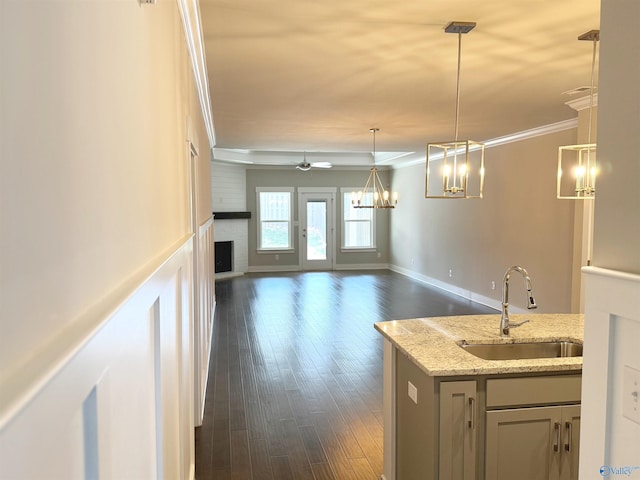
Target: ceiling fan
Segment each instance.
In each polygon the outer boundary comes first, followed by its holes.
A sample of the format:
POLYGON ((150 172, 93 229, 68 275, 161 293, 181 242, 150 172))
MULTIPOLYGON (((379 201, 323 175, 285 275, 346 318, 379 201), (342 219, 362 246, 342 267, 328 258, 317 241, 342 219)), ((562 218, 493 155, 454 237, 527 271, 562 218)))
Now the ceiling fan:
POLYGON ((312 168, 322 168, 327 169, 332 167, 332 164, 329 162, 311 162, 311 163, 306 160, 306 151, 303 155, 303 161, 296 165, 296 168, 302 171, 308 171, 312 168))

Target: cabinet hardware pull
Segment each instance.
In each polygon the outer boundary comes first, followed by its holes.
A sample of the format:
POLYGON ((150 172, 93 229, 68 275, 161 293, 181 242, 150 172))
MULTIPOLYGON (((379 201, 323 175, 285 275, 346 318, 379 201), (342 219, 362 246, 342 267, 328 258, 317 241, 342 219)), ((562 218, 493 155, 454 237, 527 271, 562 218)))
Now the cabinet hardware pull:
POLYGON ((555 422, 554 425, 556 436, 555 444, 554 444, 553 449, 554 453, 559 451, 560 437, 561 432, 560 429, 561 425, 559 422, 555 422))
POLYGON ((564 448, 566 452, 570 453, 571 451, 572 437, 572 422, 566 422, 565 425, 567 432, 567 441, 564 448))
POLYGON ((475 398, 471 397, 469 397, 469 402, 470 418, 468 424, 468 425, 470 429, 474 429, 475 427, 475 398))

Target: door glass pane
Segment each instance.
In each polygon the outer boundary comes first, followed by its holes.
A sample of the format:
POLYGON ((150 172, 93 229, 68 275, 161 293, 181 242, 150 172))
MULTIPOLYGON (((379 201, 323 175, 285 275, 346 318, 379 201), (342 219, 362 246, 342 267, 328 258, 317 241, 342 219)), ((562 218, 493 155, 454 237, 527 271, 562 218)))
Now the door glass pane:
POLYGON ((327 260, 327 250, 326 237, 327 239, 326 210, 327 206, 325 201, 307 201, 307 223, 306 227, 307 233, 306 244, 307 256, 307 260, 327 260))

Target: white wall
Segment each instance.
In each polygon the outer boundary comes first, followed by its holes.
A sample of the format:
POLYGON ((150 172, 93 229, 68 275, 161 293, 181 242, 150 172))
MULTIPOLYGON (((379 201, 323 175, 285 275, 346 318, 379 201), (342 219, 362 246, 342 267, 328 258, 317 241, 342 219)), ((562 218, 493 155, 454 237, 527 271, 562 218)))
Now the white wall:
POLYGON ((640 129, 640 93, 637 87, 640 83, 640 38, 637 34, 637 24, 640 19, 640 3, 635 0, 602 0, 598 128, 597 140, 599 173, 595 202, 595 221, 593 267, 586 268, 585 351, 583 373, 580 478, 597 478, 601 467, 639 467, 629 472, 628 478, 640 477, 640 421, 634 421, 624 414, 624 403, 637 404, 638 386, 624 384, 625 372, 633 369, 640 372, 640 351, 637 346, 640 335, 640 188, 640 145, 637 140, 640 129))
POLYGON ((189 174, 188 139, 200 147, 198 170, 202 187, 197 195, 201 209, 196 214, 201 224, 210 216, 208 137, 199 103, 177 1, 161 0, 154 5, 141 5, 136 1, 64 2, 45 0, 39 2, 3 0, 0 18, 1 147, 0 180, 0 434, 2 441, 2 478, 80 478, 86 441, 82 433, 95 411, 108 431, 101 430, 101 478, 127 478, 121 471, 131 465, 131 475, 149 479, 157 469, 148 463, 157 457, 154 427, 165 423, 154 420, 153 385, 162 380, 161 402, 171 413, 164 433, 170 453, 166 466, 170 478, 185 478, 192 466, 192 404, 174 395, 194 395, 183 388, 191 361, 189 324, 181 312, 190 309, 189 283, 185 286, 190 257, 189 174), (161 281, 152 281, 149 297, 130 315, 117 315, 130 308, 128 302, 146 283, 158 267, 177 255, 181 259, 161 281), (153 338, 150 316, 158 297, 160 315, 162 348, 153 338), (153 371, 154 351, 161 356, 162 367, 153 371), (122 459, 119 454, 126 445, 132 448, 121 454, 141 457, 122 459), (91 401, 92 381, 98 395, 91 401), (179 418, 175 412, 176 401, 181 404, 179 418), (36 457, 42 466, 31 465, 36 457))
POLYGON ((640 273, 640 250, 637 246, 640 238, 640 187, 640 144, 637 139, 640 128, 640 95, 637 88, 640 83, 640 38, 637 34, 637 23, 640 19, 640 2, 633 0, 602 0, 601 25, 598 130, 597 142, 598 146, 597 159, 600 172, 597 185, 595 210, 594 251, 594 265, 625 272, 640 273))
MULTIPOLYGON (((212 207, 214 212, 231 212, 246 211, 246 170, 244 166, 233 165, 219 162, 212 162, 211 173, 212 207)), ((215 241, 233 241, 233 272, 230 274, 220 273, 217 278, 244 273, 248 272, 248 219, 232 219, 230 220, 216 220, 215 241)))
POLYGON ((214 211, 246 211, 246 167, 242 165, 235 165, 213 161, 211 168, 211 189, 212 207, 214 211))

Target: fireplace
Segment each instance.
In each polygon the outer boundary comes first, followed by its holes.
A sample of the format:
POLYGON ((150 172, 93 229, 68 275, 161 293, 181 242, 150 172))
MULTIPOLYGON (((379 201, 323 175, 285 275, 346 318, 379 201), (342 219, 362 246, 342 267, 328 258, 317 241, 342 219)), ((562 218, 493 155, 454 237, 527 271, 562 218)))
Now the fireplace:
POLYGON ((233 241, 214 241, 215 261, 215 273, 233 272, 233 241))

